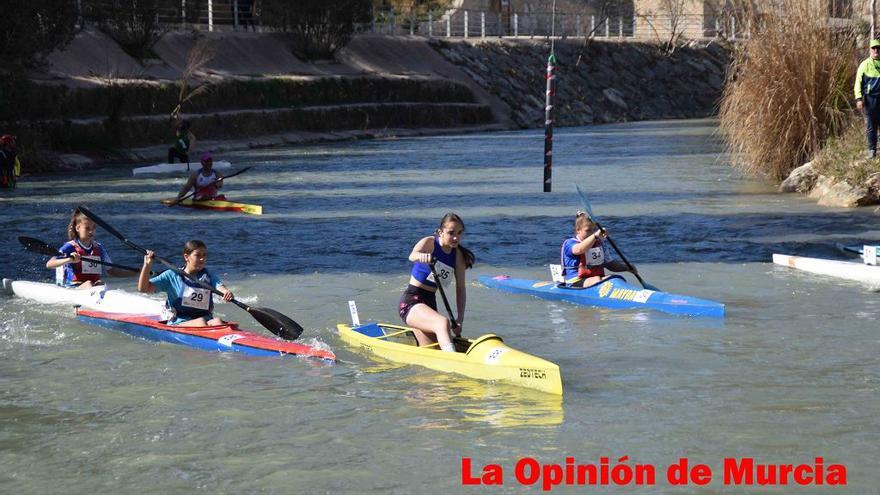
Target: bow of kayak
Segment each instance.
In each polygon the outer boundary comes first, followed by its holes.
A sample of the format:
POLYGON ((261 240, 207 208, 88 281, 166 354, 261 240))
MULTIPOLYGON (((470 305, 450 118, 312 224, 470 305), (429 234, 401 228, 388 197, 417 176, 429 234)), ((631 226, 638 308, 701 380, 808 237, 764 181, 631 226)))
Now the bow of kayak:
POLYGON ((125 313, 158 315, 162 314, 165 302, 117 289, 111 289, 105 286, 99 286, 86 289, 69 288, 47 283, 3 279, 3 286, 6 291, 23 298, 44 304, 54 304, 75 305, 90 309, 112 313, 125 313))
POLYGON ((336 357, 331 351, 302 343, 271 338, 246 330, 241 330, 235 322, 222 325, 202 327, 166 326, 157 315, 139 315, 112 313, 80 309, 76 312, 78 319, 90 324, 122 332, 132 336, 152 341, 172 343, 209 351, 234 352, 257 356, 298 356, 314 358, 335 363, 336 357))
POLYGON ((724 304, 714 301, 694 297, 638 288, 628 283, 621 276, 612 276, 592 286, 583 288, 560 286, 554 282, 511 278, 505 275, 497 276, 480 276, 479 281, 487 287, 515 294, 526 294, 549 300, 564 301, 576 304, 621 309, 652 309, 672 314, 707 317, 723 317, 725 310, 724 304))
POLYGON ((341 339, 380 358, 399 363, 413 364, 440 371, 454 373, 476 379, 493 380, 562 396, 562 382, 559 367, 553 363, 510 347, 494 334, 487 334, 473 340, 455 338, 456 352, 444 352, 435 347, 419 347, 416 343, 412 330, 406 327, 383 323, 371 323, 354 326, 338 323, 337 328, 341 339))
POLYGON ((868 265, 864 263, 794 256, 781 254, 773 254, 773 262, 778 265, 785 266, 812 273, 862 282, 873 287, 880 287, 880 266, 868 265))

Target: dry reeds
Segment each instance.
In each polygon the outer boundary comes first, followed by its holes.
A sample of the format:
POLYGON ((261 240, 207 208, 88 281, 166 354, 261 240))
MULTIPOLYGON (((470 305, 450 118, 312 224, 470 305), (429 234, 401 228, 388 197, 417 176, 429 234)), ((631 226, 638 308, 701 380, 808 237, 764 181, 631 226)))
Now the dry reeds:
POLYGON ((210 90, 210 81, 203 81, 197 86, 191 88, 198 73, 213 59, 216 54, 216 49, 205 39, 203 38, 198 40, 188 53, 185 67, 182 73, 180 87, 177 104, 173 109, 171 113, 171 121, 177 121, 184 104, 190 101, 194 98, 210 90))
POLYGON ((826 140, 842 132, 851 106, 853 80, 860 56, 855 29, 851 26, 842 27, 829 25, 823 2, 809 2, 802 0, 779 0, 765 3, 762 9, 750 8, 746 13, 750 21, 750 39, 739 49, 729 73, 720 108, 720 119, 734 163, 750 174, 779 180, 785 178, 791 170, 812 158, 826 140))

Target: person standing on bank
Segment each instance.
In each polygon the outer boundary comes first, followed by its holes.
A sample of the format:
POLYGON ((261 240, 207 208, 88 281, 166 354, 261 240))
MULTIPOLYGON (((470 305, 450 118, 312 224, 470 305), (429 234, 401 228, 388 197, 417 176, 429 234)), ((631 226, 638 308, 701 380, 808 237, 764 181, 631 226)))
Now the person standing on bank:
POLYGON ((16 141, 15 136, 9 135, 3 135, 0 139, 0 188, 15 189, 17 182, 17 178, 20 174, 20 163, 17 156, 16 141))
POLYGON ((870 56, 861 63, 857 70, 854 87, 857 108, 864 113, 866 123, 867 141, 867 158, 872 159, 876 157, 877 147, 877 134, 880 129, 880 40, 872 39, 870 43, 870 56))

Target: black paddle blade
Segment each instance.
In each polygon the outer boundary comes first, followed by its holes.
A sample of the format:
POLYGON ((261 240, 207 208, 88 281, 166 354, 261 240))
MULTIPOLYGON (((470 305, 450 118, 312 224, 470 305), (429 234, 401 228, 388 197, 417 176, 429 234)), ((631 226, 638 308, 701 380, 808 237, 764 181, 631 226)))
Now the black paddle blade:
POLYGON ((274 334, 284 339, 291 340, 295 340, 301 335, 304 330, 297 322, 277 311, 267 308, 259 308, 249 307, 247 310, 256 320, 268 330, 274 334))
POLYGON ((31 237, 21 236, 17 238, 21 244, 29 251, 35 252, 41 254, 54 256, 58 254, 57 249, 53 248, 46 243, 38 239, 33 238, 31 237))

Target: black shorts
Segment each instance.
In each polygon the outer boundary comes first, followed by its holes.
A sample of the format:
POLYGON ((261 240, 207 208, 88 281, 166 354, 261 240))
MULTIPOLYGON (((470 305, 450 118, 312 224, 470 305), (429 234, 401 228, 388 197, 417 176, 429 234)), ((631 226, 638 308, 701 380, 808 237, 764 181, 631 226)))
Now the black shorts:
POLYGON ((401 297, 399 305, 399 314, 405 325, 408 314, 414 305, 421 304, 425 304, 436 311, 437 309, 436 294, 427 290, 410 284, 406 288, 401 297))

